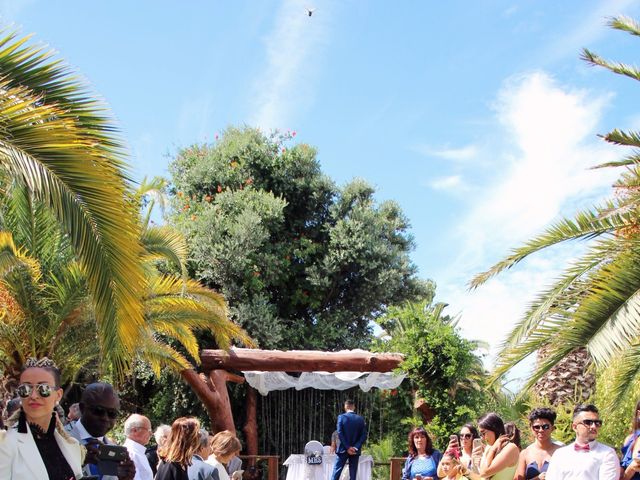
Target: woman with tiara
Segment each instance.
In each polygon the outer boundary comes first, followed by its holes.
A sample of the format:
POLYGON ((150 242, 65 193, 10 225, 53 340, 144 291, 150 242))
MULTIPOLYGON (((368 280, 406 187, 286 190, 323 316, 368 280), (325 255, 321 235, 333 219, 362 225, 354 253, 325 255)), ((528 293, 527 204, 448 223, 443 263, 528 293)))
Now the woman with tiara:
POLYGON ((52 361, 47 358, 39 359, 28 359, 20 376, 17 392, 21 400, 21 407, 9 420, 9 430, 0 432, 0 478, 4 480, 78 480, 82 475, 82 465, 84 450, 77 441, 66 433, 54 409, 63 395, 60 383, 60 372, 52 361))

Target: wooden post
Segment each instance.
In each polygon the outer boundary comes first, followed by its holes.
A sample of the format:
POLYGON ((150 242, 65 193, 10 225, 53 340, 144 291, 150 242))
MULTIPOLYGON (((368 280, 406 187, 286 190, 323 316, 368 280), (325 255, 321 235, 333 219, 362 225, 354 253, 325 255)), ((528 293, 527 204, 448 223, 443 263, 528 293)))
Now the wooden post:
POLYGON ((268 480, 278 480, 279 476, 279 457, 270 457, 268 460, 268 480))
POLYGON ((272 455, 240 455, 240 459, 246 460, 248 465, 253 465, 257 462, 261 460, 267 460, 267 475, 268 480, 279 480, 279 463, 280 457, 272 455))
POLYGON ((407 458, 401 457, 391 457, 390 460, 390 480, 401 480, 402 474, 403 465, 407 458))
POLYGON ((248 455, 258 455, 258 436, 257 413, 257 391, 247 384, 246 401, 246 420, 243 429, 245 436, 245 446, 248 455))

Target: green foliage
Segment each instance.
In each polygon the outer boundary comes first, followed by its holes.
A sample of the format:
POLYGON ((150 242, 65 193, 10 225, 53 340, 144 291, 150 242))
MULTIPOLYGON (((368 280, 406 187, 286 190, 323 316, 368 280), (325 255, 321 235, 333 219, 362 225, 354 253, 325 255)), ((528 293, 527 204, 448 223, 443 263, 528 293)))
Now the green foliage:
POLYGON ((304 144, 289 146, 293 135, 274 135, 267 137, 258 130, 229 128, 215 145, 195 145, 181 150, 170 166, 174 194, 170 219, 186 236, 190 249, 189 263, 190 273, 210 287, 222 292, 229 303, 232 316, 265 348, 288 348, 331 349, 366 347, 370 338, 370 324, 388 305, 417 297, 426 291, 425 285, 415 277, 416 269, 408 257, 414 242, 407 231, 410 225, 395 202, 375 203, 373 188, 361 180, 355 180, 340 188, 321 172, 314 148, 304 144))
MULTIPOLYGON (((625 166, 615 184, 615 194, 607 201, 590 209, 579 212, 572 218, 561 219, 530 240, 485 272, 477 275, 470 284, 475 288, 502 271, 512 267, 530 255, 562 242, 581 240, 591 240, 584 255, 570 264, 552 286, 540 294, 506 340, 496 362, 495 380, 530 355, 544 347, 545 356, 527 382, 526 388, 530 387, 543 375, 577 348, 585 346, 599 368, 608 366, 619 356, 624 357, 615 373, 616 381, 609 393, 619 401, 628 397, 640 378, 640 284, 640 233, 638 213, 640 208, 640 169, 638 165, 638 152, 634 150, 621 161, 602 164, 596 168, 625 166)), ((603 67, 615 73, 637 80, 639 76, 637 68, 615 62, 610 62, 585 49, 582 58, 591 65, 603 67)), ((608 143, 629 147, 640 147, 640 135, 633 131, 621 131, 616 129, 601 137, 608 143)), ((610 20, 609 27, 637 36, 638 24, 627 17, 617 17, 610 20)))
POLYGON ((427 301, 406 304, 404 307, 392 307, 378 322, 388 335, 381 338, 376 345, 377 351, 396 351, 406 355, 401 369, 407 373, 412 386, 416 391, 417 396, 425 401, 433 416, 427 427, 434 438, 436 445, 442 448, 446 446, 448 436, 465 423, 476 419, 478 415, 486 406, 487 397, 483 388, 485 375, 481 359, 474 353, 477 348, 477 344, 461 337, 454 321, 450 317, 441 315, 446 304, 433 304, 427 301))
POLYGON ((633 419, 635 414, 636 404, 640 398, 640 383, 635 382, 630 386, 628 395, 620 399, 616 395, 617 380, 615 371, 619 368, 622 359, 618 358, 608 367, 598 372, 596 383, 596 390, 590 401, 599 407, 604 422, 599 435, 599 440, 618 449, 627 435, 631 433, 633 419))
POLYGON ((372 480, 386 480, 390 478, 390 465, 378 465, 381 463, 388 463, 391 457, 395 456, 394 444, 393 437, 388 436, 375 443, 369 442, 363 453, 366 455, 370 455, 373 457, 374 465, 372 472, 372 480))

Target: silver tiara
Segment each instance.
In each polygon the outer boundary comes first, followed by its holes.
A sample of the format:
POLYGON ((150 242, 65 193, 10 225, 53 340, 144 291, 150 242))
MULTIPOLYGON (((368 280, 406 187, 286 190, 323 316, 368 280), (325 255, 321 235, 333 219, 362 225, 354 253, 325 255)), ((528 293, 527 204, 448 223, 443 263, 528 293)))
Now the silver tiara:
POLYGON ((26 368, 44 368, 48 367, 57 369, 56 365, 52 360, 47 357, 43 357, 39 359, 34 357, 30 357, 25 361, 24 366, 26 368))

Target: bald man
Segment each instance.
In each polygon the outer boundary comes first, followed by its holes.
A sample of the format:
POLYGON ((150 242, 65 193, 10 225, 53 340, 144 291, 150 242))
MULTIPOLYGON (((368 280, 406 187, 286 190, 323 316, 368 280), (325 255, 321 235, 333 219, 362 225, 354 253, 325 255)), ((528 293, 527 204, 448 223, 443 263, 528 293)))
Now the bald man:
POLYGON ((146 450, 146 446, 152 435, 152 430, 150 421, 147 417, 137 414, 132 414, 125 420, 124 427, 124 432, 127 437, 124 444, 128 451, 130 458, 134 461, 136 472, 134 480, 153 480, 154 475, 149 462, 145 454, 146 450))

